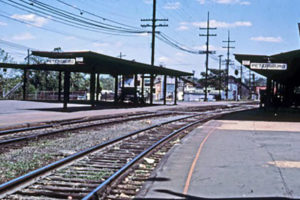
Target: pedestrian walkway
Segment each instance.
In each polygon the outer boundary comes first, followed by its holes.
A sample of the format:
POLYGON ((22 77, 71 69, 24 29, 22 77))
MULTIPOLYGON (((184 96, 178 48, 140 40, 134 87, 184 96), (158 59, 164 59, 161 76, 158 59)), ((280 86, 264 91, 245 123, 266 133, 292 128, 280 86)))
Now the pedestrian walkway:
POLYGON ((177 145, 175 145, 165 157, 151 177, 151 181, 147 181, 140 193, 138 197, 147 198, 170 199, 187 197, 191 198, 206 197, 204 198, 261 197, 300 197, 300 122, 289 122, 287 119, 295 117, 300 121, 298 112, 291 113, 288 117, 284 111, 282 117, 280 111, 275 117, 273 112, 267 112, 264 117, 258 114, 264 111, 257 110, 228 115, 218 120, 212 120, 199 127, 194 130, 177 145))

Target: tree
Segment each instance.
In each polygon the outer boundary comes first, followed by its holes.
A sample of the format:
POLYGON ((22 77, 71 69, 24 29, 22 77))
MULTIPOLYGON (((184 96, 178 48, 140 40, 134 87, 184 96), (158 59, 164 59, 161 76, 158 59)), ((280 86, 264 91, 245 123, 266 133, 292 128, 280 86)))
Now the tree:
MULTIPOLYGON (((2 96, 10 90, 17 84, 21 81, 21 73, 18 72, 21 70, 14 69, 6 70, 8 69, 2 68, 2 70, 0 65, 0 96, 2 96)), ((5 50, 0 48, 0 63, 14 63, 14 61, 13 57, 8 54, 5 50)))
MULTIPOLYGON (((216 89, 217 90, 222 89, 220 90, 224 90, 225 86, 226 72, 225 70, 221 70, 221 71, 217 69, 210 69, 208 75, 207 81, 208 87, 211 87, 216 89), (220 75, 221 77, 221 89, 220 86, 220 75)), ((201 72, 201 78, 199 80, 200 85, 203 87, 205 86, 205 72, 201 72)))

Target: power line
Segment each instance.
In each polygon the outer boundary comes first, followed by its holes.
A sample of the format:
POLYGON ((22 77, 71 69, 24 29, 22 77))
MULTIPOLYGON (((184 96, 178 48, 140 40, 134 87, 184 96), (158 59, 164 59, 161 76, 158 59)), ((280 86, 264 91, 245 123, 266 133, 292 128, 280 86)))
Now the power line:
POLYGON ((65 2, 62 0, 55 0, 67 6, 72 7, 72 8, 77 10, 80 11, 80 14, 86 13, 92 16, 102 19, 103 21, 107 21, 120 25, 129 27, 135 29, 139 29, 136 27, 132 26, 118 22, 117 21, 106 18, 94 13, 88 11, 83 9, 81 9, 75 6, 65 2))
POLYGON ((1 2, 11 6, 27 12, 32 13, 59 23, 73 27, 85 30, 112 35, 115 35, 128 36, 128 34, 132 34, 145 33, 144 31, 137 30, 133 30, 104 26, 102 22, 102 24, 96 23, 90 19, 81 17, 82 19, 72 13, 64 11, 65 10, 58 9, 47 4, 42 3, 38 3, 38 1, 34 1, 34 4, 23 0, 19 0, 24 3, 17 2, 13 0, 7 0, 11 3, 9 3, 3 0, 0 0, 1 2))

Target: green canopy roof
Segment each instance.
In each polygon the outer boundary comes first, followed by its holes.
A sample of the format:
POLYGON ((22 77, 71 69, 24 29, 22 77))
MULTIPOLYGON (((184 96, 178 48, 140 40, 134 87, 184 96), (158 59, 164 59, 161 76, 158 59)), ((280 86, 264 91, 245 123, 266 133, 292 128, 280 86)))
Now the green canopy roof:
MULTIPOLYGON (((283 63, 287 64, 287 70, 265 70, 251 69, 252 70, 266 77, 271 78, 271 79, 285 84, 300 85, 300 78, 299 80, 300 72, 300 50, 293 50, 295 51, 291 51, 277 54, 273 55, 261 55, 239 54, 234 54, 236 60, 238 60, 242 65, 244 60, 245 61, 250 61, 250 63, 283 63)), ((244 66, 250 69, 250 67, 250 65, 246 65, 244 66)))
POLYGON ((143 74, 154 74, 174 76, 190 76, 194 74, 185 72, 157 66, 153 66, 146 64, 133 61, 126 60, 105 55, 89 51, 75 52, 60 52, 38 51, 32 51, 32 55, 37 56, 55 59, 70 59, 83 58, 83 62, 77 62, 71 65, 69 64, 34 64, 30 65, 22 64, 24 65, 10 64, 1 64, 0 67, 25 69, 44 70, 63 71, 80 72, 89 73, 93 72, 98 73, 116 75, 143 74))

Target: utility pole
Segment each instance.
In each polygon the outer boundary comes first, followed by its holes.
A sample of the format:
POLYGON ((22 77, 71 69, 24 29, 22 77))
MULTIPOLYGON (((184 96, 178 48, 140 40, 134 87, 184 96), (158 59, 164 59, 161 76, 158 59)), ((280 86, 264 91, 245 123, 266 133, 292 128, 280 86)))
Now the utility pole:
POLYGON ((219 55, 218 58, 219 56, 219 96, 221 101, 221 95, 222 81, 222 74, 221 70, 222 60, 223 55, 219 55))
POLYGON ((251 83, 251 71, 249 68, 249 94, 250 92, 249 98, 251 99, 252 94, 251 83))
MULTIPOLYGON (((256 74, 252 73, 252 90, 254 95, 256 93, 255 82, 255 75, 256 74)), ((277 90, 276 89, 276 91, 277 91, 277 90)))
POLYGON ((241 65, 240 68, 240 90, 239 88, 240 94, 240 99, 242 99, 242 86, 243 72, 243 65, 241 65))
MULTIPOLYGON (((28 80, 28 70, 26 69, 24 69, 23 85, 23 100, 27 100, 27 88, 28 82, 27 84, 28 80)), ((29 68, 30 60, 30 49, 27 49, 27 64, 29 68)))
POLYGON ((228 39, 229 40, 225 41, 222 42, 227 43, 227 46, 222 48, 226 48, 227 50, 226 68, 226 83, 225 87, 227 88, 225 88, 226 94, 226 100, 228 100, 228 86, 229 76, 229 72, 230 56, 230 49, 234 49, 236 47, 230 46, 230 44, 235 42, 236 41, 231 41, 230 38, 230 31, 228 31, 228 39))
POLYGON ((207 26, 206 28, 201 28, 200 26, 200 30, 205 30, 208 32, 205 34, 199 34, 199 36, 205 36, 207 40, 206 43, 206 51, 204 53, 206 54, 206 58, 205 67, 206 68, 205 73, 205 94, 204 101, 207 101, 207 94, 208 82, 207 78, 208 80, 208 66, 209 54, 213 54, 215 52, 209 51, 209 37, 212 36, 218 36, 215 34, 210 34, 209 31, 212 30, 216 30, 216 28, 210 28, 209 13, 208 11, 207 26))
POLYGON ((119 58, 121 59, 127 55, 122 54, 122 52, 120 52, 119 58))
MULTIPOLYGON (((141 19, 142 22, 147 22, 152 21, 152 25, 148 24, 144 24, 140 26, 144 28, 148 27, 152 27, 152 36, 151 53, 151 64, 152 68, 154 66, 155 50, 155 41, 156 27, 168 27, 168 25, 166 24, 160 24, 156 25, 157 20, 158 21, 160 21, 164 22, 169 20, 167 19, 156 19, 156 0, 153 0, 153 12, 152 19, 141 19)), ((153 74, 151 74, 150 81, 150 104, 154 103, 153 102, 153 97, 152 93, 153 89, 153 78, 154 80, 153 74)), ((144 85, 144 77, 142 77, 142 85, 144 85)), ((159 33, 158 31, 157 33, 159 33)), ((142 92, 143 94, 143 91, 142 92)))

